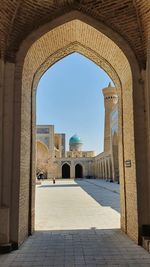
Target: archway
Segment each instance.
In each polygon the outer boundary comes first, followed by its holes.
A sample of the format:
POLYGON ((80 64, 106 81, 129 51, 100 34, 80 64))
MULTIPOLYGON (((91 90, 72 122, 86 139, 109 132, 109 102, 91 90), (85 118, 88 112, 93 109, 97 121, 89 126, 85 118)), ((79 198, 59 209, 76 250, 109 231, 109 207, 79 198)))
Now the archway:
POLYGON ((75 169, 75 178, 83 178, 83 169, 82 165, 78 164, 76 164, 75 169))
MULTIPOLYGON (((140 231, 142 224, 150 222, 149 217, 145 212, 147 210, 148 200, 146 195, 143 201, 143 196, 139 190, 141 183, 144 191, 147 187, 147 182, 144 183, 146 168, 143 167, 143 161, 146 165, 146 153, 138 153, 144 146, 141 140, 145 140, 144 135, 145 124, 144 120, 139 120, 143 115, 143 87, 139 65, 133 52, 126 41, 118 34, 103 24, 78 12, 72 12, 40 28, 25 39, 20 48, 17 54, 16 63, 7 65, 11 71, 11 76, 9 81, 14 87, 15 100, 13 109, 15 130, 13 134, 13 151, 10 155, 13 159, 13 177, 11 186, 11 205, 6 201, 11 210, 10 227, 10 240, 19 244, 31 233, 34 228, 34 195, 35 173, 35 101, 36 89, 39 79, 46 69, 63 57, 75 51, 79 52, 92 60, 99 66, 103 68, 113 80, 117 89, 119 102, 119 148, 121 187, 121 228, 133 239, 137 242, 139 241, 140 231), (127 169, 124 165, 124 161, 129 159, 132 161, 132 167, 127 169), (24 201, 20 202, 21 196, 23 196, 24 201), (17 211, 15 203, 17 203, 17 211)), ((9 184, 6 179, 4 186, 9 184)))
POLYGON ((113 178, 112 173, 112 160, 110 158, 109 162, 110 168, 110 178, 112 179, 113 178))
POLYGON ((47 178, 48 172, 48 162, 49 154, 48 147, 42 142, 38 140, 36 143, 36 174, 38 177, 38 174, 42 172, 44 174, 44 178, 47 178))
POLYGON ((64 165, 63 163, 62 170, 62 178, 70 178, 70 168, 69 164, 65 163, 64 165))
POLYGON ((112 151, 114 171, 114 180, 118 182, 119 182, 119 166, 118 151, 118 136, 116 132, 113 133, 112 142, 112 151))
MULTIPOLYGON (((122 185, 121 190, 124 200, 127 199, 127 192, 131 191, 131 187, 126 188, 124 177, 126 174, 126 169, 124 169, 124 153, 131 158, 135 162, 134 153, 134 147, 133 138, 128 139, 128 143, 124 137, 124 136, 129 130, 133 135, 133 124, 131 123, 133 116, 132 89, 132 77, 130 65, 125 55, 115 43, 103 34, 98 31, 87 24, 77 20, 73 20, 47 33, 38 40, 29 50, 25 58, 25 61, 23 69, 23 78, 22 89, 26 88, 26 92, 32 91, 32 100, 34 104, 36 89, 39 79, 46 69, 63 57, 75 51, 79 52, 95 62, 97 64, 105 70, 114 82, 117 90, 119 102, 119 135, 123 145, 120 146, 120 167, 122 174, 122 185), (45 46, 49 49, 44 50, 39 57, 39 62, 36 61, 35 51, 42 51, 43 44, 48 40, 53 40, 57 45, 53 46, 49 45, 45 46), (64 36, 71 28, 72 29, 68 39, 64 39, 56 41, 58 37, 56 36, 64 36), (126 117, 128 108, 130 111, 131 120, 122 127, 123 121, 127 121, 126 117), (74 34, 79 26, 82 29, 79 35, 74 34), (99 44, 101 44, 101 47, 97 47, 96 43, 91 40, 96 39, 99 44), (111 52, 107 53, 112 50, 118 55, 114 58, 111 52), (86 33, 92 34, 88 40, 86 33), (120 59, 120 63, 118 66, 118 56, 120 59), (27 72, 30 68, 30 74, 27 72), (130 144, 130 152, 128 148, 130 144), (125 131, 122 133, 122 128, 125 131), (128 104, 126 101, 128 98, 128 104)), ((126 210, 127 206, 125 201, 122 201, 122 229, 126 229, 127 225, 126 217, 128 213, 126 210)), ((137 213, 131 215, 135 217, 131 222, 131 225, 133 220, 137 221, 137 217, 137 213)), ((133 177, 134 167, 131 172, 128 177, 133 177)), ((32 118, 33 120, 35 113, 34 105, 33 105, 33 114, 32 118)), ((34 143, 34 130, 32 133, 33 145, 34 143)), ((135 226, 127 229, 131 229, 135 232, 135 226)), ((33 129, 35 121, 32 120, 33 129)), ((131 216, 128 219, 128 224, 131 219, 131 216)), ((25 106, 29 104, 25 101, 25 106)), ((23 136, 28 135, 25 132, 23 136)), ((31 151, 35 151, 33 147, 31 151)), ((34 168, 32 165, 32 169, 34 172, 34 168)), ((24 142, 22 138, 22 145, 24 142)), ((34 159, 34 153, 32 153, 33 157, 34 159)))

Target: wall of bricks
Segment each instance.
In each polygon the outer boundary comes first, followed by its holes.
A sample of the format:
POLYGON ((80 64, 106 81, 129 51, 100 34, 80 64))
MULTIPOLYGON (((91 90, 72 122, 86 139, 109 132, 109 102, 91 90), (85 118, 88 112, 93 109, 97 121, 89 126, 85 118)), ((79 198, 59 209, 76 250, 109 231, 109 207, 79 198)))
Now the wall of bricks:
POLYGON ((0 183, 1 187, 0 194, 0 205, 5 207, 9 210, 8 223, 10 233, 6 233, 6 239, 21 244, 28 235, 34 228, 34 201, 35 171, 35 101, 36 87, 40 77, 49 67, 64 57, 75 51, 80 53, 92 60, 106 71, 114 81, 119 99, 119 145, 121 197, 121 225, 128 235, 138 243, 140 234, 141 224, 150 223, 148 214, 149 202, 147 189, 148 184, 147 150, 145 135, 147 135, 147 124, 144 112, 146 106, 144 95, 144 80, 141 74, 139 66, 145 66, 146 56, 147 33, 149 26, 146 19, 149 14, 145 5, 146 1, 136 1, 135 7, 132 1, 123 1, 114 1, 113 12, 111 6, 102 4, 102 14, 97 6, 99 1, 88 2, 89 10, 84 0, 80 6, 73 1, 60 1, 58 10, 50 1, 45 1, 45 10, 41 9, 42 2, 30 2, 30 8, 25 0, 23 5, 19 5, 19 1, 6 1, 9 5, 14 4, 12 10, 6 4, 0 12, 3 12, 2 19, 7 12, 6 20, 0 32, 2 36, 1 41, 1 55, 6 59, 0 61, 0 88, 1 100, 0 110, 2 131, 0 135, 0 162, 1 170, 0 183), (77 8, 77 12, 69 13, 50 22, 42 20, 42 11, 46 18, 49 14, 48 7, 51 12, 57 9, 58 15, 60 10, 71 10, 72 5, 77 8), (101 13, 101 20, 104 15, 112 16, 105 24, 100 22, 98 18, 101 13), (80 12, 85 10, 97 19, 87 17, 80 12), (131 168, 125 168, 124 160, 131 160, 131 168), (9 165, 7 169, 6 159, 8 154, 9 165), (141 13, 142 18, 139 25, 139 17, 141 13), (106 27, 110 22, 113 27, 106 27), (141 29, 145 29, 142 37, 141 29), (28 27, 23 29, 28 22, 28 27), (119 16, 121 16, 121 23, 120 23, 119 16), (32 23, 39 20, 36 24, 32 23), (35 14, 35 5, 37 9, 35 14))
POLYGON ((1 22, 0 31, 1 35, 0 50, 6 53, 7 57, 12 58, 18 49, 22 41, 33 31, 48 22, 61 15, 74 10, 95 18, 99 21, 104 21, 108 27, 112 28, 126 39, 132 48, 133 48, 140 63, 144 65, 146 60, 147 33, 150 28, 149 21, 150 15, 149 4, 150 6, 149 0, 112 0, 105 1, 97 0, 90 1, 86 0, 79 1, 73 0, 63 0, 59 1, 39 0, 17 1, 18 0, 10 1, 12 0, 2 1, 0 13, 1 22))

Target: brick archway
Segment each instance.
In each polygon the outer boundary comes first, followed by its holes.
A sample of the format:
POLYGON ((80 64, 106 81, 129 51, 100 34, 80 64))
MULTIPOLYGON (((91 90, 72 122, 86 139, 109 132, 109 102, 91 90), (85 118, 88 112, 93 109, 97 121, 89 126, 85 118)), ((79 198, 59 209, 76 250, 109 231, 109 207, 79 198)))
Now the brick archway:
POLYGON ((78 164, 75 165, 75 178, 83 178, 83 169, 82 165, 78 163, 78 164))
MULTIPOLYGON (((34 227, 34 193, 35 161, 35 103, 36 87, 39 79, 44 72, 53 64, 67 55, 75 51, 80 53, 92 60, 99 66, 103 68, 113 80, 116 86, 119 97, 119 109, 120 113, 119 122, 119 130, 120 146, 119 146, 121 186, 121 227, 131 238, 138 242, 139 238, 139 228, 143 222, 139 217, 139 213, 146 204, 146 200, 141 206, 140 201, 140 193, 137 194, 137 182, 143 170, 143 166, 139 165, 137 174, 137 161, 144 161, 144 156, 138 153, 141 147, 141 143, 138 139, 138 132, 142 133, 138 123, 142 110, 142 100, 139 107, 137 104, 142 94, 141 90, 142 84, 138 82, 141 78, 139 66, 132 50, 124 39, 119 35, 103 24, 96 21, 78 12, 72 12, 46 25, 34 32, 23 42, 17 55, 17 59, 14 74, 14 79, 15 97, 16 101, 14 111, 15 116, 14 149, 14 165, 17 160, 18 165, 13 174, 17 179, 17 184, 14 184, 12 192, 12 200, 17 202, 18 208, 16 214, 13 218, 13 225, 10 226, 10 239, 19 244, 31 233, 34 227), (130 159, 132 163, 132 168, 127 170, 124 166, 124 160, 130 159), (130 136, 126 137, 130 131, 130 136), (20 139, 18 143, 18 135, 20 139)), ((10 212, 14 210, 13 204, 10 212)), ((145 218, 145 221, 149 219, 145 218)))
POLYGON ((62 178, 70 178, 70 165, 68 163, 64 163, 62 166, 62 178))
POLYGON ((37 140, 36 141, 36 177, 38 177, 38 174, 42 172, 44 173, 45 177, 47 177, 47 173, 48 171, 47 167, 47 163, 49 156, 49 151, 47 145, 42 142, 43 141, 37 140))

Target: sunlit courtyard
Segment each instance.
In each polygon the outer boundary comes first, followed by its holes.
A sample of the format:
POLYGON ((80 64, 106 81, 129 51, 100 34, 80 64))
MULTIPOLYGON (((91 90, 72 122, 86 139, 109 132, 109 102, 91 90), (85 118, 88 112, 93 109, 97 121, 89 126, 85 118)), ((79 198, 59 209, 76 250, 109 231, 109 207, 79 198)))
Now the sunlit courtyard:
POLYGON ((106 183, 108 182, 102 180, 88 179, 77 179, 76 181, 68 179, 58 180, 53 186, 52 182, 44 182, 43 181, 41 185, 37 185, 36 196, 36 221, 35 219, 36 226, 36 230, 64 230, 93 229, 91 228, 99 229, 103 229, 120 228, 119 199, 119 185, 114 183, 115 184, 106 183))

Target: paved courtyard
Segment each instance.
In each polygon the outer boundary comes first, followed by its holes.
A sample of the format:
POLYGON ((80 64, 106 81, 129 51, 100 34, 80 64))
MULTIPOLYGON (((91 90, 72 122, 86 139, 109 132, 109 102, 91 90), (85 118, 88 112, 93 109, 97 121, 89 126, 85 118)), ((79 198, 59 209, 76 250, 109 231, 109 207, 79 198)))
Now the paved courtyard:
MULTIPOLYGON (((55 184, 45 182, 41 184, 43 185, 37 187, 36 204, 36 230, 66 230, 89 229, 93 228, 99 229, 103 229, 120 228, 119 200, 119 194, 115 194, 114 192, 105 189, 103 183, 108 187, 111 184, 106 182, 101 182, 101 187, 94 184, 95 180, 77 180, 77 182, 66 180, 60 181, 55 184)), ((114 190, 115 185, 112 184, 112 190, 114 190)))
POLYGON ((78 180, 76 181, 68 180, 57 181, 55 185, 47 181, 37 186, 36 193, 36 231, 34 235, 30 237, 20 248, 20 249, 9 254, 0 256, 0 267, 21 267, 42 266, 46 267, 50 266, 65 267, 77 267, 120 266, 150 266, 150 254, 140 247, 136 245, 124 234, 119 229, 119 223, 120 219, 119 210, 119 185, 97 180, 78 180))

